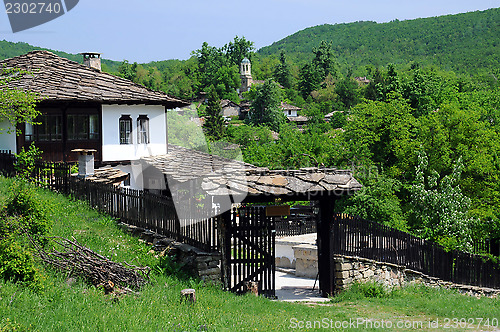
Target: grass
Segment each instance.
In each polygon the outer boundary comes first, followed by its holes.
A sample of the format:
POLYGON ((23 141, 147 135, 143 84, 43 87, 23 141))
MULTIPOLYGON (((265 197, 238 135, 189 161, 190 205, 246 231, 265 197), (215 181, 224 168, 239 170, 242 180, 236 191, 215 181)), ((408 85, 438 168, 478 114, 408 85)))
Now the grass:
MULTIPOLYGON (((183 275, 160 273, 165 270, 175 271, 175 268, 167 269, 154 268, 161 265, 161 260, 150 253, 150 247, 120 230, 113 219, 92 210, 84 203, 72 201, 58 194, 44 190, 37 190, 37 198, 44 202, 54 222, 53 235, 68 237, 74 236, 79 242, 100 253, 117 261, 125 261, 153 267, 152 282, 146 286, 136 295, 127 295, 116 300, 112 295, 104 295, 102 290, 87 284, 82 279, 71 285, 66 282, 68 276, 41 265, 44 277, 42 290, 37 291, 6 281, 0 281, 0 331, 26 330, 31 331, 286 331, 295 327, 300 330, 320 330, 327 325, 328 330, 350 330, 342 327, 330 329, 332 325, 360 318, 368 319, 372 323, 382 320, 417 322, 444 321, 445 318, 500 318, 500 300, 464 296, 451 291, 430 289, 423 287, 410 287, 389 292, 376 285, 357 285, 328 303, 320 305, 277 302, 251 296, 239 296, 223 291, 216 285, 207 285, 183 275), (196 288, 197 303, 191 305, 180 302, 180 290, 185 288, 196 288), (308 321, 312 328, 307 328, 308 321)), ((5 202, 12 180, 0 177, 0 207, 5 202)), ((373 326, 361 325, 357 330, 380 330, 373 326)), ((406 328, 393 328, 395 332, 406 328)), ((492 330, 483 326, 482 330, 492 330)))

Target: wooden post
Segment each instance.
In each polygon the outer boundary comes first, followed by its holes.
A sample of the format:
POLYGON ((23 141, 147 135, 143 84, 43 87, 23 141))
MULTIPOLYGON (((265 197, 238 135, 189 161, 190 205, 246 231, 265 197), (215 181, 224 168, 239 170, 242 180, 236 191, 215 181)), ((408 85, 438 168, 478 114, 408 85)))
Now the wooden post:
POLYGON ((182 289, 180 295, 180 303, 184 303, 183 302, 192 304, 196 302, 196 300, 195 289, 182 289))
POLYGON ((330 196, 320 197, 319 206, 319 214, 320 214, 317 227, 318 262, 319 284, 320 291, 323 297, 333 296, 335 292, 335 263, 333 257, 333 238, 331 225, 333 221, 334 204, 337 197, 330 196))
POLYGON ((220 220, 219 218, 220 223, 218 226, 219 245, 219 249, 221 254, 221 279, 225 290, 229 290, 231 286, 231 261, 230 263, 231 255, 231 236, 230 232, 231 222, 231 209, 230 209, 222 213, 220 220))

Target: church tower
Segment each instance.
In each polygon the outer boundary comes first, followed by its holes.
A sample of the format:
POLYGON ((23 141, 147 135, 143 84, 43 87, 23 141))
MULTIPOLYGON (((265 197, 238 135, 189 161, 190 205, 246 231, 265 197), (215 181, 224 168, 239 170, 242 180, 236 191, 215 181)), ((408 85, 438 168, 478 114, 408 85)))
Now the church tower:
POLYGON ((253 80, 251 74, 251 64, 248 58, 245 57, 242 61, 240 66, 240 70, 241 84, 240 92, 244 92, 249 91, 251 84, 252 86, 253 80))

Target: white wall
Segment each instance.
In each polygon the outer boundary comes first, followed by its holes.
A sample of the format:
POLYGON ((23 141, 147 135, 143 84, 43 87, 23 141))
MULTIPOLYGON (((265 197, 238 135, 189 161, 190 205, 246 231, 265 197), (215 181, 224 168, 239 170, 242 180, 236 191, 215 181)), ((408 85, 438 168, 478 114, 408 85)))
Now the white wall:
POLYGON ((102 105, 102 135, 103 139, 102 158, 103 161, 111 161, 134 160, 147 156, 166 154, 166 130, 165 107, 158 105, 102 105), (130 115, 132 122, 132 144, 120 144, 119 124, 119 120, 122 115, 130 115), (140 115, 147 115, 149 119, 150 144, 137 144, 137 119, 140 115))
POLYGON ((11 126, 10 122, 4 119, 0 121, 0 150, 10 150, 14 153, 16 153, 17 152, 16 147, 16 135, 15 131, 11 126), (9 131, 9 127, 11 130, 10 134, 9 131))
POLYGON ((128 186, 132 189, 136 189, 140 190, 144 189, 143 182, 143 172, 142 167, 140 162, 134 162, 128 165, 119 165, 112 167, 114 168, 130 174, 130 186, 128 186))

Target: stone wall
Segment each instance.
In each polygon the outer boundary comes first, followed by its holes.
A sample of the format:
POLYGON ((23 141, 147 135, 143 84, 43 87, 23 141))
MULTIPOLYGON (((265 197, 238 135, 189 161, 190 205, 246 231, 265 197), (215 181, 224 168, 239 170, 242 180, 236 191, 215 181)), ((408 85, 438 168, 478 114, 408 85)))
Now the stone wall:
POLYGON ((318 271, 318 251, 316 245, 306 244, 301 244, 299 245, 293 246, 294 255, 295 259, 295 275, 299 277, 312 278, 312 279, 316 278, 318 271))
POLYGON ((337 255, 334 257, 335 263, 335 278, 338 291, 346 289, 354 282, 378 282, 390 288, 410 284, 420 284, 432 287, 442 287, 452 289, 456 289, 461 293, 478 296, 500 297, 500 289, 483 288, 474 286, 456 284, 428 276, 422 273, 405 268, 406 267, 388 263, 378 262, 373 260, 357 257, 337 255))
POLYGON ((318 269, 317 264, 318 256, 316 242, 316 233, 310 233, 312 234, 307 234, 277 238, 275 244, 275 261, 276 267, 289 272, 295 269, 295 274, 298 276, 316 279, 318 269))
POLYGON ((182 269, 193 276, 198 277, 205 281, 217 283, 221 281, 221 276, 220 263, 221 257, 219 253, 209 253, 184 243, 177 242, 167 237, 142 228, 126 224, 120 223, 120 227, 124 230, 138 237, 143 241, 153 246, 153 251, 170 256, 176 262, 180 265, 182 269))

